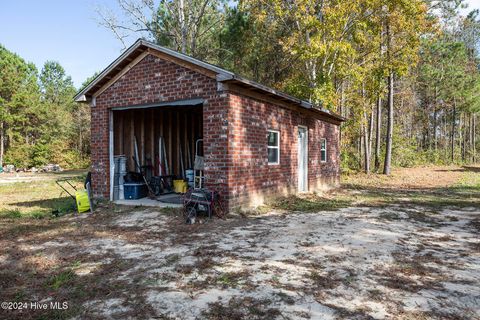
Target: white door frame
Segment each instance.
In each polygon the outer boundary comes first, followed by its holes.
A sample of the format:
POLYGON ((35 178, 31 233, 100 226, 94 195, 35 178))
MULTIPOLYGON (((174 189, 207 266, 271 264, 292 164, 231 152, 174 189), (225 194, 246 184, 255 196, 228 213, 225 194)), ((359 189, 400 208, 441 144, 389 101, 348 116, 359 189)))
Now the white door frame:
POLYGON ((114 159, 114 124, 113 111, 109 109, 108 111, 109 117, 109 149, 108 147, 109 153, 109 169, 110 189, 109 191, 110 201, 113 201, 114 185, 113 187, 114 181, 114 172, 115 168, 114 159))
POLYGON ((298 125, 297 132, 297 145, 298 143, 297 154, 298 160, 297 164, 298 186, 298 192, 308 192, 309 188, 308 183, 308 155, 309 139, 308 126, 298 125), (305 147, 304 158, 303 176, 302 178, 300 174, 300 160, 301 162, 300 155, 301 153, 299 149, 303 147, 305 147), (306 142, 304 146, 300 145, 299 137, 298 135, 300 131, 300 129, 304 129, 305 131, 305 140, 306 142), (301 177, 304 181, 303 186, 303 190, 300 189, 301 184, 300 182, 301 177))

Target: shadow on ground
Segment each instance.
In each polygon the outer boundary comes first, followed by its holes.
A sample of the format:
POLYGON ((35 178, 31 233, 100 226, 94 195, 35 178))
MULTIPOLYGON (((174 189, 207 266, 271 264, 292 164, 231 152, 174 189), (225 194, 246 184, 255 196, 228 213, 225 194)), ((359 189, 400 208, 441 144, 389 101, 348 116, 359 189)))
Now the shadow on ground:
POLYGON ((468 172, 479 173, 480 171, 480 167, 472 166, 462 166, 461 168, 443 169, 439 169, 433 170, 436 172, 468 172))

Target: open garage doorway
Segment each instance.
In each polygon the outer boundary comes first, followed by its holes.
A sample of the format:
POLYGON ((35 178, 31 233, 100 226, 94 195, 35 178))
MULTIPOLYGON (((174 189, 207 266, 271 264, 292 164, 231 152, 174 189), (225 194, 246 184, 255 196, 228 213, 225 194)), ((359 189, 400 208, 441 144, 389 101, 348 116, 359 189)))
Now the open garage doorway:
POLYGON ((194 99, 155 104, 116 108, 112 108, 111 121, 112 126, 110 144, 111 199, 124 204, 161 205, 166 203, 181 205, 181 198, 173 192, 173 180, 189 180, 188 174, 192 172, 196 153, 203 155, 203 144, 199 142, 203 135, 203 99, 194 99), (145 179, 156 194, 156 200, 146 198, 146 186, 140 187, 142 191, 131 199, 131 194, 127 195, 126 188, 135 183, 144 184, 145 179), (119 165, 119 158, 123 158, 124 165, 119 165), (125 182, 125 189, 121 186, 125 182))

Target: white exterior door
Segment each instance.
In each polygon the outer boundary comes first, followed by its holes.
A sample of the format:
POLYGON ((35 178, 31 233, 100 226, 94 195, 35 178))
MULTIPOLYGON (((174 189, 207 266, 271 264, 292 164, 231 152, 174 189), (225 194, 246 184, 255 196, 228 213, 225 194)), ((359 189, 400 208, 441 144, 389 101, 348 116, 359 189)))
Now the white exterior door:
POLYGON ((308 192, 308 131, 306 127, 300 126, 298 128, 298 192, 308 192))

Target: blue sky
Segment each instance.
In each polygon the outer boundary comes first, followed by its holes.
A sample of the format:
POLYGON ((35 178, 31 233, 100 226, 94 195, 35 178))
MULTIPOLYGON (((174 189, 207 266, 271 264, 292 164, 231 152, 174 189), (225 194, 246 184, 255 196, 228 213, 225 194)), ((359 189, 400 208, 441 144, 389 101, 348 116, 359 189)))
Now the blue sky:
MULTIPOLYGON (((67 73, 72 76, 75 86, 79 87, 83 81, 94 73, 103 69, 120 54, 123 47, 110 31, 97 24, 95 8, 99 6, 104 7, 116 8, 116 0, 16 0, 12 1, 4 0, 0 6, 0 43, 11 51, 15 52, 28 61, 35 63, 40 71, 46 60, 56 60, 64 67, 67 73)), ((471 8, 480 8, 480 0, 468 0, 471 8)), ((130 42, 136 40, 132 38, 130 42)))
POLYGON ((40 70, 46 60, 57 60, 65 69, 67 74, 71 75, 75 85, 80 86, 83 81, 97 71, 101 71, 105 67, 120 54, 123 47, 110 31, 98 25, 95 20, 97 16, 95 9, 99 5, 115 8, 115 0, 77 0, 71 1, 63 0, 16 0, 14 1, 2 1, 0 8, 0 43, 11 51, 15 52, 28 61, 34 62, 40 70))

